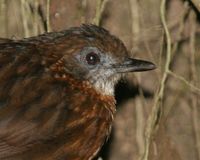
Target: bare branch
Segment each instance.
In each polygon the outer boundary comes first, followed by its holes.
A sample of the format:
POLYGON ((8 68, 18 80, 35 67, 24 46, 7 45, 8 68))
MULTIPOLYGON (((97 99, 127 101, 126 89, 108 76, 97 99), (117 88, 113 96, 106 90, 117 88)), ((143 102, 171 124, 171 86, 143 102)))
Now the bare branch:
POLYGON ((161 2, 160 11, 161 17, 161 21, 163 25, 165 34, 166 35, 167 49, 166 63, 165 64, 164 73, 160 83, 160 87, 156 95, 155 94, 155 99, 151 114, 150 114, 145 134, 145 150, 142 160, 148 160, 149 153, 149 149, 151 142, 152 135, 157 124, 156 122, 158 121, 158 113, 161 109, 161 105, 160 104, 163 98, 164 94, 164 90, 166 85, 166 81, 168 76, 169 66, 170 68, 171 56, 171 39, 168 27, 167 27, 165 15, 166 0, 162 0, 161 2))

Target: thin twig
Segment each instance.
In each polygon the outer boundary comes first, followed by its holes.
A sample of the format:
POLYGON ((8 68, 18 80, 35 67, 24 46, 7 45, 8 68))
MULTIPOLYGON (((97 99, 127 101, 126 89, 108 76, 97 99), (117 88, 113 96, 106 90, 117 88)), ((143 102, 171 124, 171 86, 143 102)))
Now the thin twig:
POLYGON ((145 124, 145 123, 144 106, 148 105, 146 104, 146 100, 144 96, 144 93, 141 87, 141 85, 139 85, 141 81, 141 77, 140 74, 137 78, 136 76, 136 83, 138 86, 139 96, 140 97, 136 98, 135 102, 136 120, 135 125, 136 123, 136 140, 138 148, 139 156, 141 157, 144 152, 145 144, 144 136, 145 124))
POLYGON ((134 105, 136 113, 135 115, 136 123, 135 121, 136 127, 136 134, 135 132, 136 138, 137 146, 140 157, 143 153, 144 151, 144 134, 143 136, 145 123, 144 109, 143 98, 142 96, 144 95, 139 96, 141 97, 136 98, 135 103, 135 107, 134 105))
POLYGON ((98 25, 99 25, 101 20, 102 14, 105 8, 105 6, 108 1, 109 0, 98 0, 97 3, 96 9, 96 13, 94 19, 93 20, 93 24, 98 25))
POLYGON ((30 35, 28 24, 28 18, 26 18, 30 16, 29 15, 28 10, 29 12, 28 7, 28 2, 25 0, 21 0, 21 4, 22 16, 22 20, 24 32, 24 37, 29 37, 30 35))
POLYGON ((1 25, 1 29, 4 34, 5 38, 7 35, 7 17, 6 19, 7 15, 6 17, 6 11, 7 7, 6 0, 1 0, 0 5, 0 23, 4 25, 1 25))
MULTIPOLYGON (((173 66, 172 62, 173 63, 176 63, 176 58, 175 54, 179 46, 182 39, 182 35, 185 28, 185 24, 186 18, 189 12, 189 5, 188 1, 185 1, 184 3, 184 7, 177 24, 176 27, 178 27, 176 34, 177 40, 173 43, 172 50, 172 57, 171 66, 173 66)), ((166 121, 171 110, 174 105, 177 101, 180 95, 181 90, 180 92, 179 90, 179 93, 174 96, 172 97, 174 97, 174 101, 170 101, 170 104, 167 105, 165 110, 167 110, 165 116, 165 121, 166 121)))
MULTIPOLYGON (((144 106, 145 100, 141 87, 139 87, 139 91, 140 97, 137 98, 135 102, 136 120, 136 139, 138 151, 140 156, 143 154, 144 150, 144 143, 145 145, 144 138, 144 134, 143 136, 145 126, 144 119, 145 119, 144 114, 144 106)), ((136 53, 139 50, 138 45, 140 32, 140 19, 139 14, 140 16, 138 0, 129 0, 131 15, 132 20, 131 18, 132 25, 131 23, 132 34, 131 38, 132 42, 131 41, 132 46, 131 51, 132 54, 136 53)), ((140 80, 140 77, 140 76, 138 75, 139 77, 136 77, 138 84, 140 80)))
POLYGON ((86 13, 88 1, 86 0, 82 0, 81 3, 81 10, 80 8, 81 16, 81 23, 86 23, 86 13))
POLYGON ((21 0, 22 19, 22 20, 24 32, 24 37, 36 36, 37 35, 44 32, 44 27, 43 22, 41 16, 38 11, 39 3, 39 1, 37 0, 31 0, 27 1, 25 0, 21 0), (33 8, 33 12, 31 11, 31 7, 33 8))
POLYGON ((200 92, 200 88, 197 87, 192 84, 185 79, 185 78, 178 75, 169 70, 168 69, 168 74, 176 78, 177 79, 178 79, 184 83, 186 85, 190 87, 192 91, 199 94, 200 92))
POLYGON ((131 50, 133 54, 134 53, 137 52, 139 49, 137 43, 138 45, 139 39, 139 35, 141 35, 140 32, 140 20, 139 15, 140 15, 139 11, 139 7, 138 0, 129 0, 131 13, 132 21, 131 19, 132 23, 132 26, 131 24, 132 28, 131 27, 132 31, 132 44, 134 44, 134 45, 131 50))
POLYGON ((39 24, 37 19, 38 17, 37 9, 39 5, 38 0, 35 0, 33 3, 33 18, 32 16, 33 20, 33 24, 34 22, 33 29, 33 33, 34 35, 38 35, 39 34, 38 31, 38 24, 39 24))
POLYGON ((51 32, 50 18, 50 0, 47 0, 47 4, 46 8, 47 6, 46 13, 46 22, 47 28, 47 32, 51 32))
POLYGON ((175 55, 175 53, 178 48, 181 38, 182 35, 185 28, 185 24, 184 26, 185 21, 185 17, 188 15, 189 11, 189 5, 187 1, 185 1, 184 6, 184 8, 181 15, 180 16, 178 26, 178 30, 176 36, 178 40, 174 42, 172 50, 172 60, 175 55))
POLYGON ((166 37, 167 45, 167 53, 166 60, 163 77, 162 78, 160 84, 160 88, 155 96, 155 99, 151 114, 150 114, 145 134, 145 150, 142 160, 148 160, 150 144, 151 142, 151 138, 153 134, 154 130, 156 126, 156 123, 158 119, 158 113, 161 109, 161 105, 160 105, 164 95, 164 90, 166 85, 166 81, 168 76, 169 66, 170 68, 171 56, 171 39, 170 35, 166 22, 165 14, 165 10, 166 0, 162 0, 161 3, 160 11, 161 17, 161 21, 163 25, 166 37))

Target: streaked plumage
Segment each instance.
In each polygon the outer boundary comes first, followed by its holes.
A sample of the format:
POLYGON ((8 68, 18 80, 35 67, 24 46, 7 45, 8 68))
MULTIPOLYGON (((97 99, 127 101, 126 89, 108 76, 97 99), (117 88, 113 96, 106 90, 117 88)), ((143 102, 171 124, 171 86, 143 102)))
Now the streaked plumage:
MULTIPOLYGON (((93 158, 99 150, 109 135, 115 111, 115 101, 113 95, 113 89, 116 82, 120 77, 120 74, 114 74, 110 67, 117 69, 114 64, 120 64, 129 57, 127 51, 122 42, 102 28, 92 25, 82 25, 84 26, 72 28, 66 31, 49 33, 36 37, 15 41, 17 40, 0 39, 0 160, 88 160, 93 158), (85 59, 81 59, 89 53, 98 52, 100 59, 98 66, 90 65, 85 64, 85 59), (108 64, 108 61, 113 63, 108 64)), ((153 69, 152 64, 148 63, 149 66, 141 68, 144 70, 153 69)), ((90 57, 92 62, 94 57, 90 57)))

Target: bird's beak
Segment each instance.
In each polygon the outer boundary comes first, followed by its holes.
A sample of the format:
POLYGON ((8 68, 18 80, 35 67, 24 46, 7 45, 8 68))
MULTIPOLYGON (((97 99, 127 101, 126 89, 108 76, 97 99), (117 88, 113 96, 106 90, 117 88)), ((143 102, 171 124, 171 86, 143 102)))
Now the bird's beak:
POLYGON ((154 64, 151 62, 137 59, 133 59, 129 58, 127 59, 123 62, 123 63, 115 65, 114 66, 116 72, 119 73, 132 72, 136 72, 145 71, 152 70, 156 68, 155 64, 154 64))

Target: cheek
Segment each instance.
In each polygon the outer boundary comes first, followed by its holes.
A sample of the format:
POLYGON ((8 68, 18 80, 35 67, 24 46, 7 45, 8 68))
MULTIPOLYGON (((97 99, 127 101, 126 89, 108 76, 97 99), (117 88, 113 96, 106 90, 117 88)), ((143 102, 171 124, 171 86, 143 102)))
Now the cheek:
POLYGON ((74 78, 82 80, 85 80, 87 75, 88 75, 88 70, 85 68, 81 66, 76 63, 75 63, 72 61, 65 64, 65 70, 66 74, 69 74, 73 76, 74 78))

